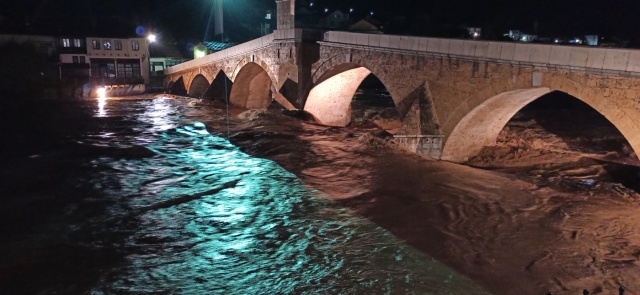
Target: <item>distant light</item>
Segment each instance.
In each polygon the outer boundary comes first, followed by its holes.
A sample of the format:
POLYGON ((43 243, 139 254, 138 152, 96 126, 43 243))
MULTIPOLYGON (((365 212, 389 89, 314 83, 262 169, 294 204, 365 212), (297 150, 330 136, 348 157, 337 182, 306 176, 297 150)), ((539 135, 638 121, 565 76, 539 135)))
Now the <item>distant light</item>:
POLYGON ((351 13, 355 10, 352 8, 350 8, 349 11, 351 13))
POLYGON ((98 116, 103 118, 106 114, 105 107, 107 98, 106 97, 106 88, 104 87, 98 87, 96 91, 98 95, 98 116))
POLYGON ((200 58, 206 56, 206 51, 196 50, 194 50, 195 56, 195 58, 200 58))
POLYGON ((314 3, 312 1, 310 4, 310 7, 313 7, 314 5, 314 3))
POLYGON ((157 38, 158 37, 154 34, 149 34, 147 38, 150 43, 152 43, 156 42, 157 38))
POLYGON ((371 10, 370 15, 373 16, 374 14, 373 10, 372 12, 371 10))
POLYGON ((325 8, 324 11, 326 14, 328 12, 328 8, 325 8))
POLYGON ((106 88, 104 87, 99 87, 96 92, 97 92, 98 96, 98 98, 102 100, 106 99, 106 88))

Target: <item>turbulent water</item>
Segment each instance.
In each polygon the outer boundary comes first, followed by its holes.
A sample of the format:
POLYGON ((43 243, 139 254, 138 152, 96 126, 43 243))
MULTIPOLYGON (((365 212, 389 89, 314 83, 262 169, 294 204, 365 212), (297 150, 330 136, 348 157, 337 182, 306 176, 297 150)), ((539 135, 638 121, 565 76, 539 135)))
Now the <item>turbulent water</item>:
MULTIPOLYGON (((224 109, 193 104, 194 100, 158 98, 139 100, 115 100, 104 103, 87 102, 80 108, 91 117, 76 121, 73 132, 57 137, 58 141, 28 152, 30 156, 14 160, 3 169, 4 183, 11 195, 4 198, 2 227, 5 236, 0 243, 0 288, 11 294, 489 294, 481 287, 352 210, 345 203, 336 201, 315 188, 312 181, 305 183, 273 161, 248 155, 224 137, 230 136, 239 142, 269 138, 267 123, 249 118, 260 114, 248 113, 228 123, 224 109)), ((310 167, 301 172, 351 196, 360 192, 358 186, 349 186, 351 180, 341 179, 339 170, 332 173, 310 167)), ((279 142, 261 153, 272 153, 281 144, 287 145, 286 138, 274 136, 279 142)), ((290 140, 299 150, 310 150, 312 146, 290 140)), ((331 150, 315 150, 326 157, 331 150)), ((282 125, 282 129, 302 127, 282 125)))
MULTIPOLYGON (((365 109, 355 127, 338 128, 323 126, 285 115, 281 109, 239 111, 213 102, 181 98, 150 98, 77 102, 30 109, 16 116, 19 120, 3 120, 0 147, 4 150, 0 204, 0 284, 1 294, 480 294, 579 294, 585 289, 594 294, 615 294, 624 285, 627 295, 640 294, 640 195, 636 192, 639 170, 625 161, 611 162, 584 152, 566 152, 546 140, 542 150, 527 159, 526 148, 491 159, 489 150, 473 163, 496 169, 506 162, 509 170, 492 171, 427 159, 401 150, 379 126, 398 127, 392 115, 365 109)), ((534 120, 531 128, 507 126, 508 138, 538 140, 534 120)), ((580 143, 562 138, 556 141, 572 146, 580 143)), ((582 137, 610 139, 585 133, 582 137)))

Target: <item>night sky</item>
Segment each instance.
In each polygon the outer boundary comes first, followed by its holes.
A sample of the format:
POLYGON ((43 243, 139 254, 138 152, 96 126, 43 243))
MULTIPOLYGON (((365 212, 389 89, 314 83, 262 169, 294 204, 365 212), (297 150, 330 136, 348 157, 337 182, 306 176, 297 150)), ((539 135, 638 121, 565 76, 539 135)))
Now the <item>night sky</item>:
MULTIPOLYGON (((307 6, 314 1, 315 17, 322 16, 324 8, 346 10, 354 8, 353 19, 361 19, 373 10, 375 19, 385 24, 387 33, 432 36, 448 36, 463 26, 482 27, 485 38, 494 39, 510 29, 518 29, 527 33, 548 36, 567 36, 593 34, 635 42, 640 39, 640 0, 533 0, 529 1, 507 0, 388 0, 384 1, 368 0, 298 0, 296 5, 307 6)), ((0 4, 0 33, 16 33, 108 36, 131 37, 136 36, 136 28, 141 26, 150 31, 160 34, 165 40, 180 41, 202 41, 210 29, 209 40, 213 32, 213 22, 209 23, 212 0, 3 0, 0 4)), ((276 8, 274 0, 226 0, 225 5, 225 33, 235 41, 242 41, 257 37, 261 23, 267 10, 276 8)))

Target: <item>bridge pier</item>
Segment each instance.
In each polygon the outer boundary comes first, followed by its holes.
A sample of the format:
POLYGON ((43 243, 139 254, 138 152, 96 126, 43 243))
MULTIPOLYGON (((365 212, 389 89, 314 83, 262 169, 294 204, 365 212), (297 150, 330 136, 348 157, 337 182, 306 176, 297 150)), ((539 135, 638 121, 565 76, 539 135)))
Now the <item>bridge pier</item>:
POLYGON ((420 155, 427 156, 434 159, 440 159, 442 152, 444 135, 394 135, 395 141, 401 146, 410 151, 420 155))

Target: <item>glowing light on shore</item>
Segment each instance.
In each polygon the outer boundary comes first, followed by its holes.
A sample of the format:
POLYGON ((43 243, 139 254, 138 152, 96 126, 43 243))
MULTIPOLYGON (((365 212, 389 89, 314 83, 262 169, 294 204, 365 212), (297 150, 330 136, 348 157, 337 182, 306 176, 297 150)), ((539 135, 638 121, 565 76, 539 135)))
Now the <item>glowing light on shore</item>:
POLYGON ((98 116, 100 116, 101 117, 106 115, 106 112, 104 108, 106 104, 107 97, 106 96, 106 88, 104 87, 99 87, 96 91, 98 95, 98 116))

